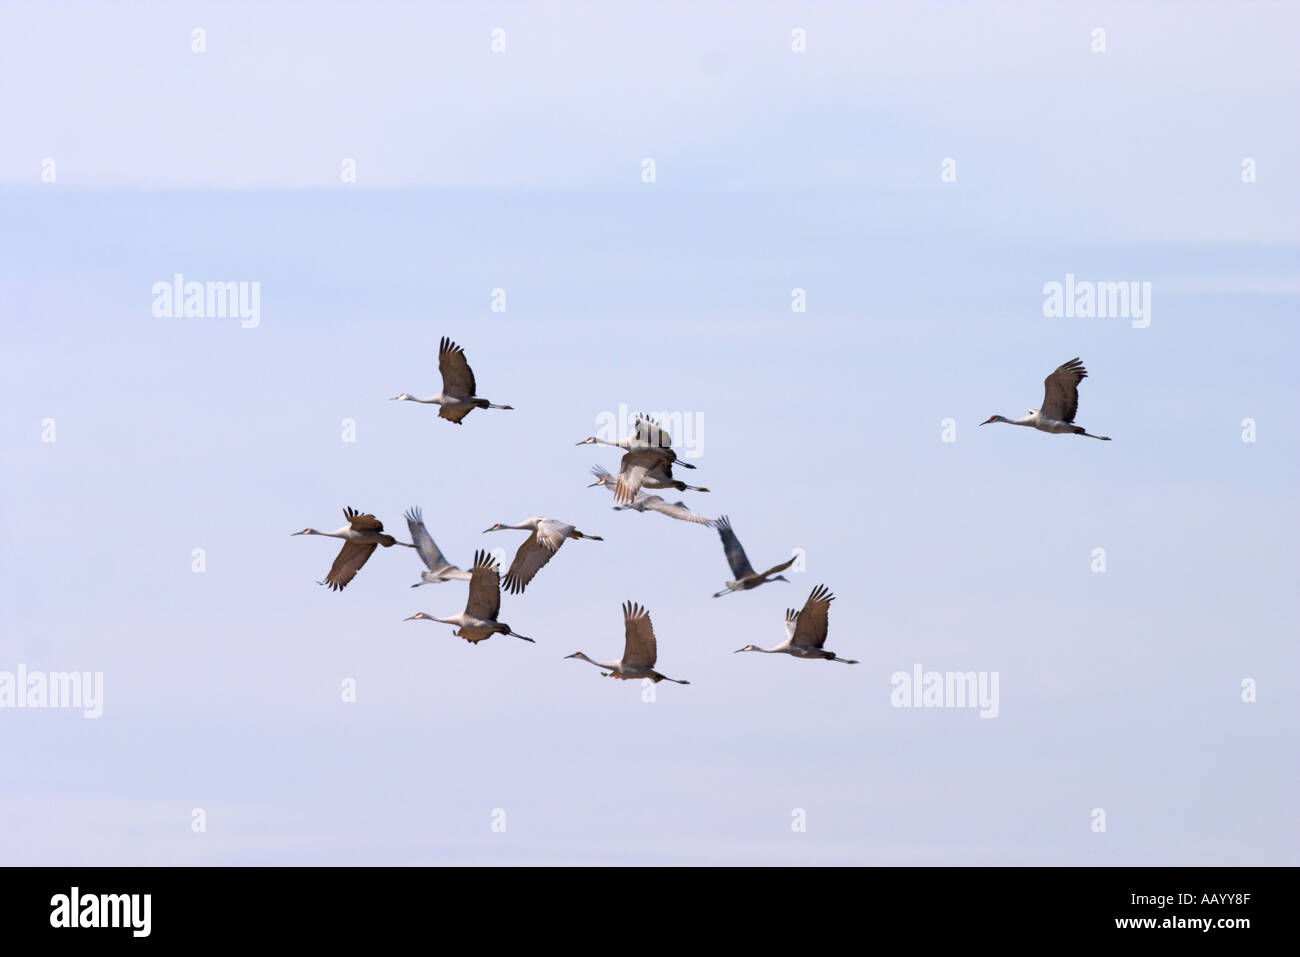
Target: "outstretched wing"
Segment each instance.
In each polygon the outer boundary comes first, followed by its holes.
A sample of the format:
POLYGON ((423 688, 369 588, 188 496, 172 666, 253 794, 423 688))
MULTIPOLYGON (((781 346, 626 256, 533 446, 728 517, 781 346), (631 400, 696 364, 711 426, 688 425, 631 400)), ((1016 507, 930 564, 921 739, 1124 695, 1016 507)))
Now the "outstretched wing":
POLYGON ((476 407, 469 405, 464 406, 440 406, 438 416, 458 424, 476 407))
POLYGON ((449 564, 429 534, 423 522, 421 510, 416 506, 404 513, 413 542, 422 560, 431 571, 449 564))
POLYGON ((785 627, 787 636, 787 640, 792 640, 795 634, 798 619, 799 615, 799 611, 794 609, 787 609, 785 616, 785 627))
POLYGON ((466 615, 495 621, 500 608, 500 585, 499 566, 488 551, 480 550, 475 553, 466 608, 466 615))
POLYGON ((383 524, 371 514, 363 514, 350 507, 345 507, 343 511, 346 518, 353 529, 360 531, 366 530, 383 531, 383 524))
POLYGON ((648 612, 645 608, 629 601, 624 603, 623 608, 625 627, 625 649, 622 660, 624 664, 653 667, 657 659, 657 652, 655 636, 648 612))
POLYGON ((638 494, 647 474, 648 470, 644 465, 637 465, 633 464, 621 469, 614 490, 614 499, 617 504, 630 504, 638 494))
POLYGON ((341 590, 350 583, 377 547, 376 543, 367 543, 347 542, 340 551, 325 579, 321 584, 328 584, 331 590, 341 590))
POLYGON ((660 451, 663 459, 665 474, 671 477, 671 468, 674 461, 683 468, 694 469, 697 467, 689 462, 681 461, 671 447, 672 443, 671 437, 656 420, 652 419, 643 413, 637 413, 635 429, 627 447, 634 449, 640 448, 660 451))
MULTIPOLYGON (((819 648, 823 648, 828 632, 828 612, 830 603, 835 598, 824 585, 819 585, 814 588, 802 609, 798 614, 791 637, 793 644, 819 648)), ((787 630, 790 625, 789 613, 787 613, 787 630)))
POLYGON ((724 551, 735 580, 739 580, 749 575, 753 575, 754 571, 738 539, 733 530, 728 517, 724 515, 712 522, 713 527, 717 529, 724 547, 724 551))
POLYGON ((669 466, 666 450, 649 448, 639 448, 627 451, 620 461, 620 470, 615 488, 615 500, 617 504, 628 504, 636 497, 649 473, 669 466))
POLYGON ((1078 405, 1078 384, 1088 374, 1077 356, 1058 368, 1044 380, 1045 394, 1040 412, 1047 417, 1070 423, 1074 422, 1078 405))
POLYGON ((681 502, 668 504, 660 496, 650 496, 645 499, 644 504, 646 508, 656 511, 675 519, 705 525, 709 524, 709 519, 703 516, 694 513, 681 502))
POLYGON ((655 448, 671 448, 671 437, 660 425, 657 421, 651 418, 644 413, 638 413, 635 420, 635 430, 633 439, 634 445, 655 448))
MULTIPOLYGON (((459 397, 470 397, 476 395, 476 384, 474 376, 465 356, 463 349, 448 338, 444 337, 440 340, 439 361, 439 369, 442 377, 444 394, 459 397)), ((451 416, 444 416, 455 421, 460 420, 451 416)))
POLYGON ((647 478, 648 483, 657 483, 662 487, 671 486, 674 480, 673 471, 674 461, 662 455, 656 459, 645 459, 650 463, 649 472, 647 478))
POLYGON ((793 557, 791 559, 770 568, 757 577, 766 578, 782 571, 790 567, 797 558, 793 557))
POLYGON ((538 572, 553 556, 563 542, 563 537, 555 545, 540 527, 538 533, 529 536, 518 549, 504 581, 506 589, 512 593, 522 593, 538 572))
POLYGON ((538 523, 536 534, 541 544, 552 552, 557 551, 567 538, 569 533, 574 527, 553 519, 541 519, 538 523))

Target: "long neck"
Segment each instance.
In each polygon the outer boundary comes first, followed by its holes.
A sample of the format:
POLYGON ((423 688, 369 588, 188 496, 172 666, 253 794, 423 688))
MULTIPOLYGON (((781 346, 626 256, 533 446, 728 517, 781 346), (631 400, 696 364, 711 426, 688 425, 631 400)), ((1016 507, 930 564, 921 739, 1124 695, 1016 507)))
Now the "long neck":
POLYGON ((322 536, 327 537, 342 538, 346 537, 346 532, 350 529, 350 525, 349 528, 342 529, 335 531, 322 531, 313 529, 309 529, 305 534, 322 536))
POLYGON ((592 660, 584 655, 579 659, 599 668, 606 669, 611 669, 615 667, 615 664, 602 663, 592 660))

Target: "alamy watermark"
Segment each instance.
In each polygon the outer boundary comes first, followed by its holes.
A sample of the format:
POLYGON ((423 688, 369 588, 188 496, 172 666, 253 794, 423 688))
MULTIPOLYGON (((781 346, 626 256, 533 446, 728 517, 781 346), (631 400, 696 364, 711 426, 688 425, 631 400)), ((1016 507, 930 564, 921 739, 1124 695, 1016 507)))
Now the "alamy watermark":
POLYGON ((52 928, 117 928, 130 929, 134 938, 148 937, 151 932, 151 893, 111 894, 83 893, 78 886, 71 886, 69 894, 56 894, 50 898, 51 911, 49 921, 52 928))
POLYGON ((656 447, 671 447, 683 458, 699 458, 703 453, 703 413, 667 412, 643 413, 620 403, 617 412, 603 411, 597 415, 594 437, 608 443, 615 443, 632 437, 638 434, 637 420, 644 414, 652 424, 645 427, 647 444, 656 447))
POLYGON ((1076 279, 1073 273, 1066 273, 1065 282, 1050 281, 1044 284, 1042 291, 1044 296, 1043 315, 1050 318, 1130 318, 1133 328, 1147 328, 1151 323, 1152 283, 1135 281, 1097 282, 1076 279))
POLYGON ((256 328, 260 323, 260 281, 185 281, 183 274, 177 272, 170 281, 160 281, 153 284, 152 291, 153 296, 152 313, 156 318, 216 318, 239 317, 241 328, 256 328))
POLYGON ((0 671, 0 709, 82 709, 86 718, 99 718, 103 712, 103 672, 55 672, 29 671, 25 664, 18 664, 16 672, 0 671))
POLYGON ((897 671, 891 677, 891 706, 898 708, 980 708, 980 718, 996 718, 999 713, 999 672, 952 672, 924 671, 922 664, 915 664, 911 672, 897 671))

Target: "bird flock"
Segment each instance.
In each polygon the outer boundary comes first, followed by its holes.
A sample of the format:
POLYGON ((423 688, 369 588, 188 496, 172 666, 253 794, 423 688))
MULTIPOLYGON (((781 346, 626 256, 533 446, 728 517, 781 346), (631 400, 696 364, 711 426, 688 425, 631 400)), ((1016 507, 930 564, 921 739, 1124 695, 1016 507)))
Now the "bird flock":
MULTIPOLYGON (((527 531, 502 581, 500 565, 485 548, 477 551, 468 572, 449 562, 428 531, 418 506, 404 513, 412 542, 398 542, 375 516, 349 507, 343 509, 347 524, 332 532, 307 528, 293 535, 319 535, 345 541, 321 585, 342 592, 377 549, 398 545, 414 549, 426 568, 411 587, 455 581, 469 582, 464 612, 444 617, 418 612, 404 620, 437 622, 454 626, 454 634, 473 645, 498 634, 536 643, 499 619, 502 590, 521 595, 568 540, 604 541, 558 519, 534 516, 514 524, 496 522, 483 532, 527 531)), ((632 434, 615 442, 590 435, 576 445, 606 445, 623 450, 617 475, 599 466, 591 469, 596 481, 588 485, 612 491, 616 510, 652 511, 680 521, 711 527, 718 532, 732 577, 713 598, 788 579, 780 574, 795 562, 794 556, 761 572, 755 571, 726 514, 712 520, 692 512, 682 501, 671 503, 642 489, 708 492, 707 488, 689 485, 673 476, 674 468, 695 470, 695 465, 680 460, 673 450, 671 436, 651 417, 638 413, 632 434)), ((1110 442, 1109 436, 1094 435, 1074 423, 1078 405, 1078 385, 1088 374, 1077 356, 1057 368, 1045 380, 1042 407, 1017 420, 994 414, 981 426, 997 422, 1030 427, 1053 434, 1074 434, 1110 442)), ((786 640, 770 649, 747 644, 734 653, 753 652, 857 664, 826 649, 830 605, 835 597, 823 583, 814 587, 802 608, 785 610, 786 640)), ((604 677, 690 684, 657 672, 657 641, 647 608, 629 600, 623 604, 624 650, 620 660, 598 662, 580 651, 566 656, 597 666, 604 677)), ((473 409, 513 409, 477 395, 476 380, 462 348, 445 336, 438 346, 442 391, 423 400, 404 392, 392 399, 439 406, 438 416, 460 425, 473 409)))

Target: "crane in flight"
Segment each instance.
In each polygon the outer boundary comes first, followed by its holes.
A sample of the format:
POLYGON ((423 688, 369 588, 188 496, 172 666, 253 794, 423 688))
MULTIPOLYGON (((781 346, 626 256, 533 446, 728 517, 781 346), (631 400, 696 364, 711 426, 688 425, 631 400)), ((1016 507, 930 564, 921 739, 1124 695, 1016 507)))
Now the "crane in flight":
POLYGON ((481 550, 475 553, 465 611, 452 617, 438 617, 419 612, 403 620, 420 620, 440 622, 456 626, 455 635, 464 639, 473 645, 496 634, 504 634, 535 643, 533 639, 514 632, 508 624, 497 620, 501 603, 499 566, 487 551, 481 550))
POLYGON ((439 368, 442 379, 442 391, 433 396, 421 399, 404 392, 391 399, 439 405, 439 417, 459 424, 475 408, 513 409, 508 405, 498 405, 476 395, 476 381, 462 348, 444 336, 440 341, 439 356, 439 368))
POLYGON ((419 507, 415 507, 406 512, 405 516, 414 544, 410 546, 416 549, 428 570, 421 573, 421 580, 410 587, 416 587, 428 583, 440 583, 453 580, 472 580, 472 574, 452 564, 445 558, 427 530, 419 507))
MULTIPOLYGON (((688 490, 708 493, 710 488, 692 486, 671 477, 671 466, 666 469, 653 469, 647 472, 640 487, 644 489, 674 489, 678 491, 684 491, 688 490)), ((591 471, 597 480, 587 487, 604 487, 613 491, 617 490, 618 478, 612 475, 602 467, 596 465, 591 471)))
POLYGON ((726 582, 724 590, 714 594, 712 597, 720 597, 731 592, 749 590, 771 581, 790 581, 778 573, 790 567, 795 561, 794 557, 759 574, 755 572, 733 530, 728 517, 724 515, 709 523, 718 530, 734 580, 726 582))
POLYGON ((1078 406, 1078 386, 1087 373, 1078 356, 1061 365, 1044 380, 1045 392, 1041 410, 1030 410, 1026 417, 1019 419, 1009 419, 996 414, 981 424, 985 425, 997 422, 1034 428, 1048 433, 1082 435, 1109 442, 1111 437, 1088 433, 1083 427, 1074 424, 1078 406))
MULTIPOLYGON (((614 505, 614 510, 634 510, 639 512, 656 511, 671 518, 699 524, 709 525, 710 519, 692 512, 683 502, 669 504, 660 496, 639 492, 628 505, 614 505)), ((616 484, 614 477, 598 466, 591 471, 597 478, 597 482, 591 483, 588 487, 600 486, 613 490, 616 484)))
POLYGON ((828 612, 830 604, 835 598, 824 585, 818 585, 813 590, 801 610, 787 609, 785 623, 787 638, 781 644, 769 649, 748 644, 734 653, 757 652, 772 654, 787 654, 797 658, 829 660, 849 664, 858 664, 856 660, 841 658, 824 647, 828 631, 828 612))
POLYGON ((613 510, 634 510, 639 512, 654 511, 674 519, 708 526, 711 522, 710 519, 692 512, 683 502, 668 503, 660 496, 641 493, 628 505, 614 505, 613 510))
POLYGON ((564 657, 581 660, 603 669, 602 676, 623 680, 638 679, 648 679, 655 683, 666 680, 685 685, 690 681, 670 678, 654 669, 657 658, 656 640, 648 611, 643 607, 630 601, 623 604, 625 635, 625 648, 622 658, 612 663, 596 662, 580 651, 564 657))
MULTIPOLYGON (((624 449, 625 453, 620 462, 620 469, 615 485, 615 500, 617 504, 630 504, 651 475, 664 484, 652 487, 678 487, 679 483, 672 478, 673 465, 694 469, 695 465, 680 460, 671 447, 671 437, 658 423, 642 413, 637 413, 634 432, 629 436, 613 441, 590 436, 575 445, 600 444, 624 449)), ((680 483, 679 491, 692 487, 680 483)), ((708 489, 695 489, 702 492, 708 489)))
POLYGON ((394 537, 383 532, 383 524, 371 514, 363 514, 347 506, 343 512, 349 523, 335 531, 320 531, 313 528, 307 528, 292 535, 316 535, 341 539, 345 542, 325 579, 317 584, 327 584, 331 590, 341 591, 355 576, 378 546, 386 548, 398 543, 394 537))
POLYGON ((584 534, 571 525, 552 519, 533 516, 517 524, 498 523, 485 530, 484 534, 502 530, 527 530, 532 533, 519 547, 504 580, 506 590, 512 593, 522 593, 537 573, 555 554, 567 539, 585 539, 604 541, 600 536, 584 534))

